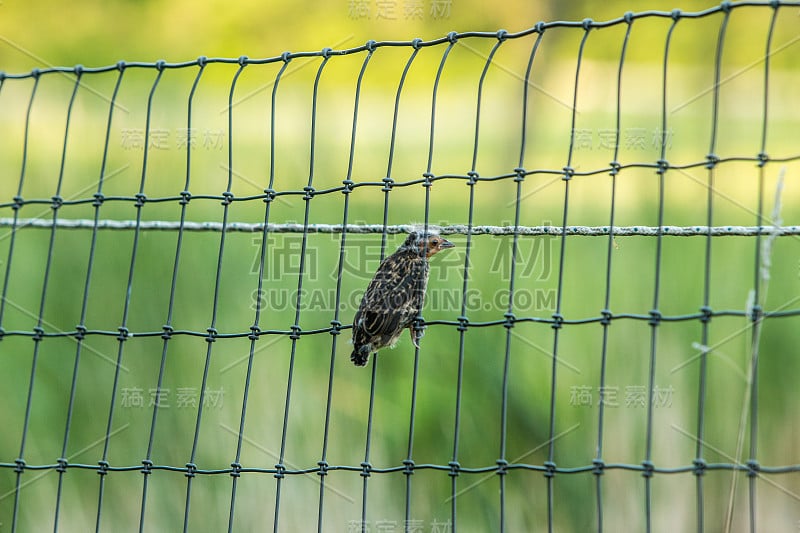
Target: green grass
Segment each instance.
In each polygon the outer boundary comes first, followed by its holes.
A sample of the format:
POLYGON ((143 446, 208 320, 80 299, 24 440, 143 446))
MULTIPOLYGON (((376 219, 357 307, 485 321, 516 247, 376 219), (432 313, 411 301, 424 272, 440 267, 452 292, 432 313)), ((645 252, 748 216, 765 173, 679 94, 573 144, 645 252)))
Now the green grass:
MULTIPOLYGON (((135 334, 160 331, 167 318, 177 233, 151 231, 140 234, 127 312, 128 341, 90 334, 83 342, 67 457, 71 463, 96 464, 101 457, 117 355, 122 354, 108 459, 112 466, 138 466, 146 453, 163 339, 135 334)), ((472 327, 466 331, 458 461, 467 468, 493 466, 500 455, 503 360, 510 339, 505 458, 514 463, 541 465, 548 459, 552 360, 555 332, 547 323, 518 323, 514 328, 472 327)), ((164 379, 167 406, 158 413, 152 462, 182 468, 191 455, 204 362, 211 351, 207 387, 219 400, 204 410, 194 462, 202 469, 227 469, 235 456, 250 340, 177 335, 168 342, 164 379)), ((226 234, 215 310, 212 314, 221 235, 207 232, 184 234, 172 315, 173 328, 203 332, 212 324, 221 333, 244 333, 253 323, 261 235, 226 234)), ((604 306, 607 237, 520 238, 516 269, 516 316, 550 319, 561 279, 560 313, 569 320, 597 317, 604 306)), ((689 465, 695 456, 701 325, 698 320, 662 323, 656 330, 655 384, 663 392, 653 417, 652 461, 664 469, 689 465)), ((744 317, 717 317, 709 325, 704 455, 709 463, 745 461, 749 453, 747 408, 751 326, 744 317)), ((602 325, 565 325, 558 334, 554 459, 564 469, 589 465, 596 454, 602 325), (573 400, 579 390, 588 390, 591 406, 573 400)), ((606 463, 640 464, 645 458, 646 410, 632 399, 648 382, 652 328, 644 320, 618 319, 609 328, 606 383, 619 405, 607 407, 602 444, 606 463)), ((797 316, 765 321, 760 341, 758 459, 764 465, 797 464, 796 437, 797 316)), ((417 464, 448 464, 453 452, 459 333, 454 326, 428 326, 420 351, 412 457, 417 464)), ((278 461, 292 341, 286 336, 263 336, 256 342, 241 461, 246 468, 273 468, 278 461)), ((332 336, 304 335, 296 343, 284 462, 288 468, 314 468, 321 458, 332 336)), ((49 465, 60 456, 77 343, 73 338, 45 338, 39 348, 24 459, 30 465, 49 465)), ((379 355, 370 456, 375 468, 398 467, 407 456, 414 354, 407 337, 379 355)), ((332 465, 358 465, 364 460, 371 371, 351 366, 347 331, 337 338, 327 461, 332 465)), ((4 230, 0 248, 4 269, 14 242, 3 325, 5 331, 31 331, 37 321, 51 233, 41 229, 4 230)), ((48 198, 55 194, 70 79, 45 77, 34 107, 23 198, 48 198)), ((301 190, 309 176, 311 67, 291 76, 278 92, 275 190, 301 190)), ((144 190, 149 198, 177 194, 184 188, 186 152, 177 147, 178 129, 186 127, 186 96, 194 73, 169 71, 154 99, 152 126, 169 132, 167 148, 150 150, 144 190)), ((519 163, 521 82, 499 70, 488 77, 477 167, 482 177, 511 172, 519 163)), ((44 331, 72 331, 79 322, 92 232, 85 230, 57 230, 42 317, 44 331)), ((474 69, 442 78, 432 168, 435 174, 462 174, 471 168, 476 82, 474 69)), ((123 320, 134 233, 103 231, 98 234, 85 323, 90 330, 116 331, 123 320)), ((323 74, 315 146, 314 187, 337 187, 347 174, 354 83, 326 85, 323 74)), ((268 89, 234 108, 233 191, 236 197, 260 194, 270 177, 268 89)), ((80 199, 93 195, 100 166, 108 102, 82 89, 74 112, 61 196, 80 199)), ((704 302, 705 237, 663 237, 658 307, 664 315, 695 314, 704 302)), ((142 129, 150 72, 129 72, 114 118, 104 194, 133 196, 142 177, 142 150, 123 146, 124 129, 142 129)), ((619 236, 612 247, 610 310, 647 316, 654 303, 657 239, 619 236)), ((475 235, 472 240, 468 316, 472 322, 501 320, 507 308, 512 238, 475 235)), ((218 81, 200 86, 193 118, 199 133, 223 131, 223 148, 198 146, 192 153, 191 193, 219 195, 227 184, 227 85, 218 81)), ((590 61, 582 90, 576 127, 590 132, 591 144, 576 147, 571 164, 579 171, 605 167, 612 156, 598 132, 614 127, 614 64, 590 61)), ((34 342, 9 334, 2 343, 0 462, 12 463, 19 453, 34 342)), ((714 310, 745 311, 755 280, 753 238, 722 237, 711 242, 709 303, 714 310)), ((722 89, 717 154, 753 157, 760 149, 760 107, 740 104, 760 97, 760 69, 753 69, 722 89)), ((264 279, 265 302, 259 326, 286 331, 294 322, 301 235, 270 235, 264 279)), ((309 235, 299 325, 305 330, 327 327, 333 318, 340 235, 309 235)), ((378 182, 386 173, 394 92, 365 84, 352 179, 378 182)), ((524 167, 561 169, 567 162, 571 113, 543 92, 532 92, 524 167)), ((660 157, 651 139, 661 125, 659 82, 634 66, 626 83, 622 132, 644 136, 644 146, 621 146, 620 162, 652 162, 660 157)), ((415 87, 403 96, 392 177, 399 181, 416 179, 427 169, 430 87, 415 87)), ((756 224, 758 169, 750 162, 722 164, 714 173, 714 225, 756 224)), ((669 117, 672 137, 666 158, 675 165, 704 160, 709 146, 711 94, 707 94, 669 117)), ((668 172, 665 177, 664 222, 669 225, 706 225, 707 169, 668 172)), ((457 248, 434 259, 425 319, 454 320, 460 313, 466 239, 455 235, 457 248)), ((508 531, 538 530, 546 519, 546 482, 541 473, 514 469, 505 478, 508 531)), ((463 474, 457 478, 459 526, 468 532, 498 529, 499 482, 495 474, 463 474)), ((595 527, 595 476, 586 473, 557 475, 553 484, 556 529, 580 531, 595 527)), ((651 169, 628 169, 617 177, 616 224, 656 225, 659 178, 651 169)), ((603 478, 606 529, 639 529, 644 519, 643 481, 637 472, 610 470, 603 478)), ((380 236, 348 235, 339 320, 347 325, 380 258, 380 236)), ((16 195, 27 85, 9 82, 0 95, 4 133, 0 159, 7 176, 2 202, 16 195)), ((146 529, 170 531, 182 527, 186 480, 182 473, 158 470, 149 477, 146 529)), ((694 525, 696 477, 687 473, 653 477, 653 524, 694 525)), ((192 482, 190 529, 223 530, 229 517, 230 475, 198 475, 192 482)), ((238 480, 236 530, 268 529, 272 521, 277 483, 270 474, 246 473, 238 480)), ((599 175, 577 176, 570 182, 567 225, 608 225, 612 179, 599 175)), ((522 183, 521 225, 563 224, 565 181, 538 173, 522 183)), ((51 469, 24 473, 18 528, 33 530, 52 527, 58 475, 51 469)), ((63 478, 61 528, 87 530, 95 523, 98 474, 71 468, 63 478)), ((746 529, 747 476, 714 470, 705 476, 706 524, 723 524, 732 485, 734 530, 746 529)), ((798 240, 788 236, 774 241, 765 310, 796 309, 798 240)), ((103 529, 138 523, 143 477, 135 471, 109 473, 104 486, 103 529)), ((333 471, 326 477, 325 530, 342 531, 360 517, 362 479, 357 472, 333 471)), ((450 478, 445 471, 418 470, 412 478, 412 517, 429 527, 450 518, 450 478)), ((280 520, 284 531, 314 529, 320 477, 312 473, 282 480, 280 520)), ((796 474, 759 479, 759 520, 767 529, 796 522, 796 474)), ((403 525, 406 476, 374 473, 369 482, 368 519, 403 525)), ((478 182, 473 223, 510 225, 514 219, 514 181, 478 182)), ((776 81, 767 148, 774 157, 796 156, 797 110, 776 81)), ((430 189, 430 223, 466 223, 469 189, 462 181, 439 181, 430 189)), ((389 224, 424 221, 424 187, 397 187, 390 195, 389 224)), ((362 186, 350 194, 349 222, 381 223, 384 193, 362 186)), ((560 100, 571 100, 572 74, 550 62, 533 77, 560 100)), ((310 223, 341 223, 343 195, 335 193, 310 200, 310 223)), ((798 162, 787 164, 782 200, 784 225, 796 224, 798 162)), ((269 222, 303 222, 305 201, 296 196, 273 202, 269 222)), ((679 68, 669 86, 679 100, 705 88, 710 79, 679 68)), ((0 470, 0 522, 10 524, 16 475, 7 467, 0 470)), ((222 221, 220 201, 193 199, 186 210, 188 221, 222 221)), ((266 204, 258 200, 231 204, 229 221, 261 222, 266 204)), ((145 203, 142 220, 178 220, 177 202, 145 203)), ((249 67, 236 94, 247 94, 272 78, 275 69, 249 67)), ((129 220, 138 214, 130 202, 107 201, 100 217, 129 220)), ((764 211, 771 212, 779 165, 770 163, 764 170, 764 211)), ((63 206, 59 218, 92 218, 93 207, 63 206)), ((25 205, 18 216, 51 218, 47 205, 25 205)), ((113 86, 113 74, 86 81, 106 96, 113 86)), ((796 72, 775 72, 775 80, 796 80, 796 72)), ((395 248, 403 236, 388 237, 387 252, 395 248)))

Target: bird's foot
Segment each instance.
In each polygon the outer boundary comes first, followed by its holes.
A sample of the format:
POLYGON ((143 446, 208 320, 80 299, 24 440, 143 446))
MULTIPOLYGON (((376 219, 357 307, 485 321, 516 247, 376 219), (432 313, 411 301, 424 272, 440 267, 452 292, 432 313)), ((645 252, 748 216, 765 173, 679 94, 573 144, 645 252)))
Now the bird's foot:
POLYGON ((409 327, 410 337, 411 335, 411 340, 414 346, 418 349, 420 348, 419 341, 422 337, 424 333, 420 330, 421 331, 415 331, 414 327, 409 327))

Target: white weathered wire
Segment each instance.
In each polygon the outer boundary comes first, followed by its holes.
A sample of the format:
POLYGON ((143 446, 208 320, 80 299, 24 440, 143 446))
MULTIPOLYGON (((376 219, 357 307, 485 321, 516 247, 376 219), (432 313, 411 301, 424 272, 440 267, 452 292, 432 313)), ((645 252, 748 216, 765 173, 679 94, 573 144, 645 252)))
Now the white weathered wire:
MULTIPOLYGON (((691 226, 662 226, 661 233, 665 236, 752 236, 758 235, 783 236, 800 235, 800 226, 711 226, 691 226)), ((498 226, 476 225, 471 228, 472 235, 512 235, 516 233, 522 236, 560 236, 563 229, 559 226, 498 226)), ((342 233, 342 224, 309 224, 306 228, 302 223, 269 223, 268 232, 276 233, 342 233)), ((385 228, 380 224, 349 224, 346 229, 347 233, 358 234, 381 233, 396 234, 409 233, 421 225, 390 225, 385 228)), ((53 228, 53 219, 29 218, 15 220, 7 217, 0 219, 0 228, 53 228)), ((657 236, 660 228, 652 226, 621 226, 612 228, 614 236, 657 236)), ((610 226, 566 226, 566 235, 599 236, 609 236, 610 226)), ((177 231, 182 225, 177 221, 149 220, 139 222, 139 229, 145 231, 177 231)), ((222 223, 214 221, 185 221, 183 225, 183 231, 199 231, 218 232, 223 230, 222 223)), ((137 225, 136 220, 118 220, 104 219, 97 222, 98 230, 134 230, 137 225)), ((93 229, 95 222, 91 219, 69 219, 59 218, 56 222, 57 229, 93 229)), ((224 229, 229 232, 262 232, 264 227, 263 223, 229 222, 224 229)), ((437 229, 442 235, 466 234, 470 231, 467 225, 429 225, 433 229, 437 229)))

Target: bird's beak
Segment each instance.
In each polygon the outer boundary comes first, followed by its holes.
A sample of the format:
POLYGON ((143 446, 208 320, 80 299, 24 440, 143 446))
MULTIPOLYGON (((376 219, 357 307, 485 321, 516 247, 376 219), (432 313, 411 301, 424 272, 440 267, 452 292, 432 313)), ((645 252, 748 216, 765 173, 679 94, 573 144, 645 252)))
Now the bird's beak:
POLYGON ((455 247, 455 245, 451 242, 445 239, 442 239, 438 246, 439 250, 447 249, 455 247))

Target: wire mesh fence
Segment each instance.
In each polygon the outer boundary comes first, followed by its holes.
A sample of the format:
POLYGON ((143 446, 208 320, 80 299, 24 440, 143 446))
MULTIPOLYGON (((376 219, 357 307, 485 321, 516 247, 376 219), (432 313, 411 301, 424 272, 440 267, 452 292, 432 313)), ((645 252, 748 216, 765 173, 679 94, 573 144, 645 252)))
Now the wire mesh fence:
POLYGON ((726 2, 703 12, 631 12, 615 20, 539 23, 524 32, 454 32, 432 41, 384 42, 267 57, 46 68, 22 74, 0 73, 4 194, 0 200, 3 268, 0 335, 4 403, 0 441, 0 530, 171 530, 467 531, 671 529, 752 531, 800 528, 800 459, 797 454, 798 289, 797 150, 797 24, 800 2, 726 2), (458 245, 447 257, 433 259, 419 349, 403 338, 396 350, 382 350, 365 371, 348 362, 351 319, 372 272, 407 232, 418 226, 437 227, 458 245))

